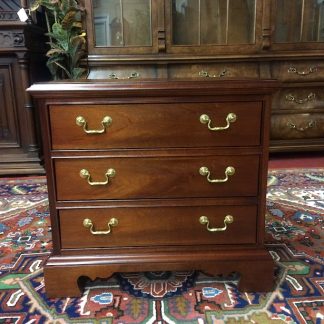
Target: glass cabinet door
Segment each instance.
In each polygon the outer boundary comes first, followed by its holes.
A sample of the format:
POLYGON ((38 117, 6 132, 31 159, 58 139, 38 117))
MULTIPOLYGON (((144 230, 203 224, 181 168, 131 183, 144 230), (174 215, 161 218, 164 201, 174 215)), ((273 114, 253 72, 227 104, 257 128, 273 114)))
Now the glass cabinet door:
POLYGON ((274 0, 272 4, 272 21, 274 28, 273 38, 272 42, 275 47, 289 48, 290 44, 295 44, 292 49, 301 48, 310 48, 315 47, 324 41, 324 0, 274 0))
POLYGON ((88 16, 87 25, 90 33, 88 33, 90 52, 101 53, 126 53, 130 50, 130 53, 145 53, 154 52, 155 42, 152 31, 154 22, 153 7, 154 0, 87 0, 86 5, 88 16))
POLYGON ((235 46, 240 46, 241 50, 243 51, 256 45, 257 18, 257 10, 259 10, 257 3, 262 2, 255 0, 169 0, 169 9, 171 17, 171 39, 170 46, 179 49, 190 46, 190 48, 195 47, 206 50, 211 49, 216 45, 219 51, 223 49, 226 51, 226 47, 235 46))

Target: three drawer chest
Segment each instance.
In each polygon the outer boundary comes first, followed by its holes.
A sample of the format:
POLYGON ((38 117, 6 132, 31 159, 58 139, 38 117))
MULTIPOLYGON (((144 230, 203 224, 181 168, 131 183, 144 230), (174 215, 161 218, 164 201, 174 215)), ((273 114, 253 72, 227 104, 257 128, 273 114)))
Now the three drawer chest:
POLYGON ((198 270, 214 275, 240 273, 239 288, 243 291, 270 291, 274 283, 274 262, 264 247, 265 209, 271 94, 277 89, 277 82, 271 80, 187 81, 146 81, 60 82, 36 84, 29 89, 37 104, 41 120, 53 239, 53 251, 44 268, 46 293, 49 297, 80 296, 85 281, 111 277, 116 272, 198 270))

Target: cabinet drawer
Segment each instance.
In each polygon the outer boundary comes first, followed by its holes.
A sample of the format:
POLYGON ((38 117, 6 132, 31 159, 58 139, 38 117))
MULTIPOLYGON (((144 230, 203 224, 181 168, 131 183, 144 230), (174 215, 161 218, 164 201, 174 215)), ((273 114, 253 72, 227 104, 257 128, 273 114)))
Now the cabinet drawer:
POLYGON ((121 148, 186 147, 229 146, 260 145, 260 135, 262 106, 262 102, 222 102, 215 103, 151 104, 106 105, 54 106, 50 107, 50 114, 53 149, 98 149, 121 148), (110 123, 102 134, 87 134, 82 127, 86 121, 86 130, 103 130, 102 122, 105 116, 110 117, 110 123), (216 131, 209 130, 208 125, 201 122, 200 117, 205 114, 209 116, 211 121, 211 127, 225 127, 229 125, 228 129, 216 131), (236 114, 236 120, 231 122, 226 120, 231 117, 231 113, 236 114), (81 116, 83 120, 79 119, 79 125, 76 124, 76 119, 81 116))
POLYGON ((282 81, 301 81, 299 82, 322 80, 324 79, 324 61, 310 60, 308 61, 294 61, 274 62, 272 66, 272 75, 274 79, 278 79, 282 81))
POLYGON ((318 138, 324 138, 324 114, 297 114, 273 115, 271 121, 271 139, 275 140, 284 139, 295 139, 318 138))
POLYGON ((305 87, 301 88, 297 87, 295 88, 285 88, 278 92, 273 96, 273 106, 272 104, 274 110, 279 109, 301 110, 302 109, 315 109, 322 108, 324 103, 324 92, 323 87, 309 87, 311 88, 305 87))
POLYGON ((112 66, 104 67, 92 68, 89 74, 88 79, 113 80, 129 80, 152 79, 157 78, 157 71, 154 65, 113 65, 112 66))
POLYGON ((85 200, 108 199, 155 198, 198 197, 239 196, 256 196, 258 189, 258 178, 259 160, 258 156, 228 156, 219 155, 215 156, 175 157, 167 157, 159 158, 155 157, 107 158, 93 158, 55 159, 55 167, 57 194, 57 200, 85 200), (209 179, 224 181, 217 183, 210 183, 207 178, 208 174, 199 171, 203 167, 207 167, 210 172, 209 179), (114 176, 109 176, 109 168, 115 171, 114 176), (100 184, 91 185, 87 182, 100 182, 100 184), (233 175, 231 171, 229 167, 236 169, 233 175), (86 176, 86 172, 80 170, 87 170, 89 176, 86 176))
MULTIPOLYGON (((62 249, 75 248, 89 248, 135 246, 215 244, 256 244, 256 229, 257 207, 249 206, 214 206, 156 207, 100 208, 68 210, 60 210, 59 219, 61 231, 61 245, 62 249), (207 216, 210 228, 224 229, 226 223, 227 230, 211 232, 207 230, 207 224, 200 224, 200 216, 207 216), (110 231, 110 234, 92 234, 89 227, 83 225, 85 219, 91 220, 93 226, 91 231, 110 231), (228 215, 233 216, 232 223, 230 218, 224 219, 228 215), (115 225, 108 226, 108 222, 115 225)), ((89 226, 91 222, 87 221, 89 226)))
POLYGON ((259 78, 259 69, 258 64, 254 63, 234 63, 232 62, 228 63, 224 63, 212 64, 177 64, 169 65, 168 70, 168 76, 173 79, 180 78, 196 78, 207 79, 214 78, 212 79, 229 78, 259 78))

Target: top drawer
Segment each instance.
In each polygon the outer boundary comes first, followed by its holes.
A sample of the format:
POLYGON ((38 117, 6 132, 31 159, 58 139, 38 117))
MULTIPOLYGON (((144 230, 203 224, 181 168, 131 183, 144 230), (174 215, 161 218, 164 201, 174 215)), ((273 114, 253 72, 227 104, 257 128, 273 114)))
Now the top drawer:
POLYGON ((230 102, 210 103, 140 104, 82 105, 55 105, 49 107, 53 149, 103 149, 126 148, 149 148, 158 147, 162 148, 185 147, 232 146, 255 146, 260 144, 260 135, 262 112, 262 101, 258 102, 230 102), (209 125, 201 121, 201 115, 208 115, 210 119, 209 125), (220 130, 210 130, 209 126, 220 130), (236 118, 231 119, 234 113, 236 118), (110 120, 105 124, 104 120, 110 120))
POLYGON ((308 81, 324 80, 324 61, 319 61, 313 60, 315 61, 293 61, 275 62, 272 68, 272 77, 279 80, 284 81, 297 81, 301 82, 308 81))

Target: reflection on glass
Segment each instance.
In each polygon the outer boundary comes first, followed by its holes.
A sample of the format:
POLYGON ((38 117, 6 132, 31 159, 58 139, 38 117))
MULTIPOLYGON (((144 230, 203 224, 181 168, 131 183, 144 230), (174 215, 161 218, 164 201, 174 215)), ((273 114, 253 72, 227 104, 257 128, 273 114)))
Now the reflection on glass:
POLYGON ((100 47, 117 46, 115 47, 138 46, 150 46, 152 41, 151 38, 151 0, 93 0, 94 25, 95 31, 95 45, 100 47))
POLYGON ((256 0, 172 0, 172 21, 173 43, 177 45, 223 44, 246 44, 254 43, 255 39, 255 20, 256 0))
POLYGON ((280 43, 294 43, 301 42, 324 41, 324 0, 277 0, 276 3, 275 32, 275 42, 280 43))

